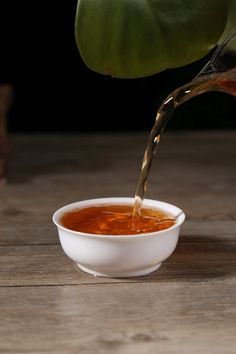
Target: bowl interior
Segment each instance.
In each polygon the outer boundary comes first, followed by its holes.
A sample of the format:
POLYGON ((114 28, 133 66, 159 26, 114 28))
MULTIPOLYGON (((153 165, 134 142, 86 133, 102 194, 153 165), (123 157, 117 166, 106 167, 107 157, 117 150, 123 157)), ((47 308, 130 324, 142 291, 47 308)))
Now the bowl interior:
MULTIPOLYGON (((102 205, 107 204, 111 205, 117 204, 130 205, 134 205, 134 198, 119 198, 115 197, 113 198, 101 198, 86 200, 81 201, 69 204, 59 209, 54 213, 53 217, 53 221, 55 225, 59 228, 66 230, 74 234, 92 236, 92 234, 85 234, 85 233, 68 229, 63 226, 60 220, 62 215, 67 212, 77 209, 83 208, 96 205, 102 205)), ((176 223, 172 226, 170 228, 150 233, 146 233, 134 235, 98 235, 93 234, 93 236, 100 237, 106 237, 108 236, 117 238, 118 237, 133 237, 131 238, 150 235, 155 234, 161 234, 171 230, 174 228, 178 227, 182 224, 185 219, 185 215, 183 211, 177 207, 168 203, 163 202, 149 199, 145 199, 143 203, 144 207, 156 209, 169 213, 176 218, 176 223)))

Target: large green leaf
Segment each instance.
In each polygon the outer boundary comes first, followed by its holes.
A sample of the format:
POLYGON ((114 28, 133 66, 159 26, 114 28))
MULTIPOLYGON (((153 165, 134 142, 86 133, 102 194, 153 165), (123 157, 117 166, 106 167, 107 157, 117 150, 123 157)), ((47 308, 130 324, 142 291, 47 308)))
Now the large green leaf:
POLYGON ((78 0, 76 19, 76 41, 82 57, 87 66, 97 72, 123 78, 132 78, 146 76, 171 68, 182 66, 201 58, 217 43, 224 30, 227 17, 227 3, 223 0, 78 0))
POLYGON ((236 0, 225 0, 227 4, 228 8, 228 10, 227 23, 223 34, 221 37, 219 42, 221 42, 228 37, 231 33, 233 29, 236 25, 236 0))

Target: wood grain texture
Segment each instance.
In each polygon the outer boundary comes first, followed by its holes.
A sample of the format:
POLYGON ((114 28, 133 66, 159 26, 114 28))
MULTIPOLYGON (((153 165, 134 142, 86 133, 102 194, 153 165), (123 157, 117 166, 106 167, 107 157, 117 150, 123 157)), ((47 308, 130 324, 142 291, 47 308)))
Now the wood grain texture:
POLYGON ((59 245, 13 246, 8 246, 0 247, 0 286, 62 285, 111 283, 134 282, 185 282, 206 281, 219 278, 228 279, 233 279, 235 275, 236 263, 236 242, 217 242, 213 239, 209 237, 208 242, 201 242, 201 238, 197 236, 197 241, 195 242, 195 237, 190 237, 188 242, 179 242, 178 246, 174 253, 162 266, 158 271, 151 273, 148 277, 135 278, 128 280, 120 279, 98 278, 88 275, 77 269, 76 265, 65 256, 59 245))
POLYGON ((150 284, 116 284, 55 287, 3 288, 0 292, 0 309, 1 313, 0 332, 2 337, 1 346, 2 353, 79 353, 83 354, 97 353, 101 354, 108 353, 126 354, 137 353, 182 353, 191 354, 196 353, 235 354, 235 299, 228 294, 236 292, 235 283, 227 281, 211 281, 203 284, 193 283, 177 283, 173 282, 164 285, 160 283, 150 284))
MULTIPOLYGON (((55 227, 51 224, 28 225, 19 225, 16 227, 13 225, 5 225, 0 227, 0 246, 9 245, 9 246, 30 245, 46 245, 44 244, 52 245, 59 244, 58 236, 55 227)), ((181 234, 181 242, 207 242, 216 241, 220 242, 231 241, 236 241, 235 233, 236 227, 236 221, 204 221, 186 220, 182 227, 181 234)))
POLYGON ((59 244, 57 233, 51 221, 52 213, 61 206, 77 200, 107 196, 132 196, 147 137, 145 134, 110 134, 26 136, 12 136, 13 149, 9 166, 9 183, 0 189, 0 353, 99 354, 144 354, 151 353, 172 354, 187 353, 234 354, 236 346, 236 256, 236 132, 213 133, 174 133, 163 137, 160 145, 159 154, 154 162, 150 178, 148 197, 163 200, 177 205, 187 213, 187 219, 182 229, 179 243, 173 255, 155 272, 146 277, 127 279, 115 279, 95 278, 80 271, 64 254, 59 244))

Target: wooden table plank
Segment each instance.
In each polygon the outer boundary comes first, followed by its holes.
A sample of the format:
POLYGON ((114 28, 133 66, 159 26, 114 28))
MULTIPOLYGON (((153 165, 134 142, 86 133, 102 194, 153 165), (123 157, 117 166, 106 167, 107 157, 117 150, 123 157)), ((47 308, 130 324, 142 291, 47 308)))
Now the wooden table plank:
POLYGON ((195 242, 195 236, 189 238, 188 242, 184 242, 180 241, 177 248, 170 258, 164 263, 160 269, 146 277, 143 277, 139 279, 127 280, 93 277, 77 269, 76 265, 65 256, 59 245, 13 246, 5 246, 0 247, 0 286, 53 285, 70 285, 77 284, 125 282, 129 281, 148 282, 152 281, 173 282, 183 281, 184 282, 205 281, 216 278, 235 278, 236 260, 235 254, 236 250, 236 242, 216 242, 211 238, 202 243, 198 236, 195 242))
MULTIPOLYGON (((56 228, 50 223, 43 225, 18 225, 17 227, 13 225, 5 225, 0 227, 0 246, 9 245, 9 246, 32 245, 54 245, 59 244, 59 240, 56 228)), ((192 237, 194 236, 194 242, 221 242, 230 241, 235 242, 236 240, 235 234, 236 226, 236 221, 206 221, 186 220, 181 230, 181 242, 191 242, 193 241, 192 237)))
POLYGON ((224 354, 235 354, 235 299, 228 294, 236 292, 235 282, 225 281, 207 282, 200 286, 196 283, 170 283, 134 284, 92 285, 69 287, 48 287, 47 291, 42 287, 20 288, 5 288, 0 291, 0 311, 1 315, 0 332, 2 337, 1 346, 2 353, 33 353, 76 353, 87 354, 94 353, 103 354, 107 353, 128 354, 134 353, 193 354, 199 353, 224 354))
MULTIPOLYGON (((133 196, 146 137, 142 135, 101 135, 61 137, 32 137, 28 140, 22 136, 15 139, 15 146, 9 168, 9 185, 0 189, 0 226, 13 225, 18 227, 26 224, 33 227, 37 224, 49 225, 51 221, 51 215, 58 207, 76 200, 106 196, 133 196)), ((235 200, 236 190, 235 178, 236 174, 235 155, 233 147, 236 143, 235 134, 226 134, 216 135, 180 134, 167 136, 162 139, 158 159, 154 162, 149 184, 148 196, 155 199, 165 200, 178 205, 186 211, 189 220, 225 221, 236 220, 236 204, 235 200)))

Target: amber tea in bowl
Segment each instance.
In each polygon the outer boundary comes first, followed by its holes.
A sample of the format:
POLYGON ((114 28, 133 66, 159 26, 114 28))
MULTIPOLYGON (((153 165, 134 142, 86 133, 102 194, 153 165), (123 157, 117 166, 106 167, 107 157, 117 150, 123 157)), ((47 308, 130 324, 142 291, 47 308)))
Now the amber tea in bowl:
POLYGON ((145 199, 143 205, 142 212, 140 216, 133 217, 133 212, 134 198, 102 198, 82 201, 68 205, 56 211, 53 216, 53 220, 58 229, 59 236, 62 247, 67 256, 77 263, 79 268, 88 273, 99 276, 114 277, 128 277, 145 275, 159 268, 162 261, 169 257, 174 250, 177 244, 179 235, 180 227, 185 218, 183 211, 176 207, 170 204, 158 201, 145 199))
POLYGON ((140 215, 136 216, 133 215, 133 205, 121 205, 105 204, 103 205, 98 205, 72 210, 67 212, 62 215, 60 220, 62 225, 66 228, 71 230, 90 234, 105 235, 130 235, 147 233, 159 231, 169 228, 175 224, 175 220, 174 216, 166 212, 160 210, 148 208, 142 208, 140 215))

